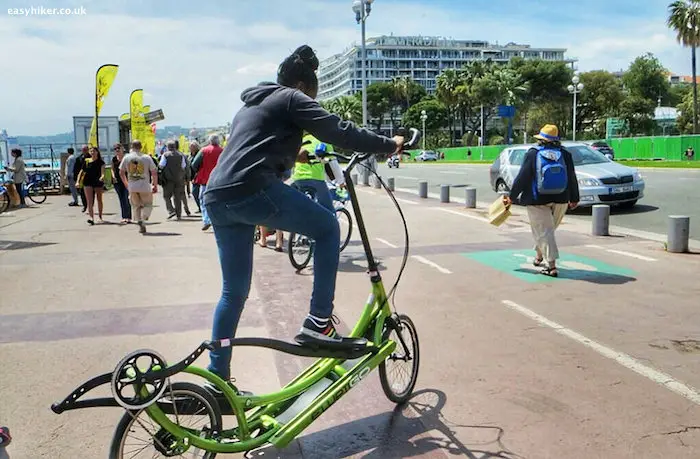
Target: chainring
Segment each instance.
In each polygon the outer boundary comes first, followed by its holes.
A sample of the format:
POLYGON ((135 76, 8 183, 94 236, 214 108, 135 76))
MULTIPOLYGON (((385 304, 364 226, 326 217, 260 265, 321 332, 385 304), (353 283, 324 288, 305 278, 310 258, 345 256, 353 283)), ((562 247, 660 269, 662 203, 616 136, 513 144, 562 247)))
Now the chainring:
POLYGON ((155 351, 143 349, 132 352, 124 357, 117 365, 112 375, 111 386, 112 395, 121 407, 131 410, 142 409, 148 407, 162 396, 167 386, 167 379, 157 379, 146 383, 142 378, 150 372, 165 369, 167 364, 164 358, 155 351))

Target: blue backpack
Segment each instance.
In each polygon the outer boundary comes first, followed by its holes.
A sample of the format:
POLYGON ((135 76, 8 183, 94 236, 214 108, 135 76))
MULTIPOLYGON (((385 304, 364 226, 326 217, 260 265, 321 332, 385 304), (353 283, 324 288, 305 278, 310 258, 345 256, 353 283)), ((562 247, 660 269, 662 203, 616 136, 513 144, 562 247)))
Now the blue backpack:
POLYGON ((567 167, 561 150, 539 146, 537 150, 535 183, 532 185, 535 198, 540 194, 547 195, 555 195, 563 193, 567 189, 568 185, 567 167))

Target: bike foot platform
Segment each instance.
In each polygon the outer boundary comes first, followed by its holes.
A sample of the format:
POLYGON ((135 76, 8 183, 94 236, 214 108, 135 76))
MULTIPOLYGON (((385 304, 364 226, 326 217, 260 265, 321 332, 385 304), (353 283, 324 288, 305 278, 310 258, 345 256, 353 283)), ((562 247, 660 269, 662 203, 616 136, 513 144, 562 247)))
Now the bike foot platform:
POLYGON ((305 335, 300 334, 295 337, 295 341, 302 347, 314 353, 314 357, 325 358, 335 358, 347 360, 351 360, 356 359, 368 354, 377 352, 378 348, 369 345, 369 341, 363 338, 351 339, 344 343, 320 343, 316 340, 305 335))

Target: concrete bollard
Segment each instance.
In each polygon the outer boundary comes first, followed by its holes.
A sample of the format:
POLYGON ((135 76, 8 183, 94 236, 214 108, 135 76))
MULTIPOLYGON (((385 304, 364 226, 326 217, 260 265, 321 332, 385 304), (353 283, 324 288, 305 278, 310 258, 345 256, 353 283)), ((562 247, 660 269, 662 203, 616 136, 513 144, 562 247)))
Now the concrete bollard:
POLYGON ((388 187, 391 192, 395 191, 395 180, 393 177, 389 177, 391 178, 388 178, 388 187))
POLYGON ((609 236, 610 207, 609 205, 594 205, 592 211, 592 234, 596 236, 609 236))
POLYGON ((667 251, 673 253, 685 253, 689 251, 689 241, 690 217, 686 216, 669 216, 668 225, 667 247, 667 251))
POLYGON ((450 201, 450 186, 448 185, 441 185, 440 197, 441 203, 449 203, 450 201))
POLYGON ((362 175, 362 182, 364 186, 370 186, 369 179, 369 174, 366 170, 362 175))
POLYGON ((351 176, 353 184, 356 185, 358 184, 358 174, 352 174, 352 176, 351 176))
POLYGON ((467 208, 476 208, 477 201, 476 192, 476 188, 471 187, 467 187, 466 189, 465 187, 465 204, 467 208))
POLYGON ((375 178, 374 176, 374 188, 380 189, 381 187, 381 178, 380 176, 376 176, 375 178))
POLYGON ((420 181, 418 185, 419 185, 419 197, 422 198, 427 198, 428 196, 428 182, 424 181, 420 181))

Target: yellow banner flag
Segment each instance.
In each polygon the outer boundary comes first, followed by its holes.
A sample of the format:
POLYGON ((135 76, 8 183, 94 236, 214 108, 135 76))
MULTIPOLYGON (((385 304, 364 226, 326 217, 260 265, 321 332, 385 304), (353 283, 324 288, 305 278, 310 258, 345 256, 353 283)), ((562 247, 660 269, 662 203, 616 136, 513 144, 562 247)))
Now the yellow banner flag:
POLYGON ((130 115, 129 113, 125 113, 121 115, 119 119, 122 120, 126 120, 130 119, 130 115))
MULTIPOLYGON (((153 133, 151 126, 145 123, 145 117, 144 119, 144 133, 142 141, 143 147, 143 152, 153 156, 155 155, 155 133, 153 133)), ((150 105, 148 106, 143 106, 141 110, 143 115, 144 115, 150 111, 150 105)))
POLYGON ((146 143, 145 135, 146 125, 143 112, 143 89, 137 89, 132 92, 130 98, 130 109, 131 131, 131 140, 140 140, 144 148, 146 143))
POLYGON ((189 147, 189 143, 184 135, 180 135, 179 142, 179 151, 184 154, 188 154, 189 147))
POLYGON ((97 117, 99 116, 104 100, 107 95, 116 76, 118 71, 118 65, 109 64, 100 66, 96 73, 96 87, 95 116, 93 119, 89 136, 88 144, 96 146, 98 141, 97 137, 98 121, 97 117))

